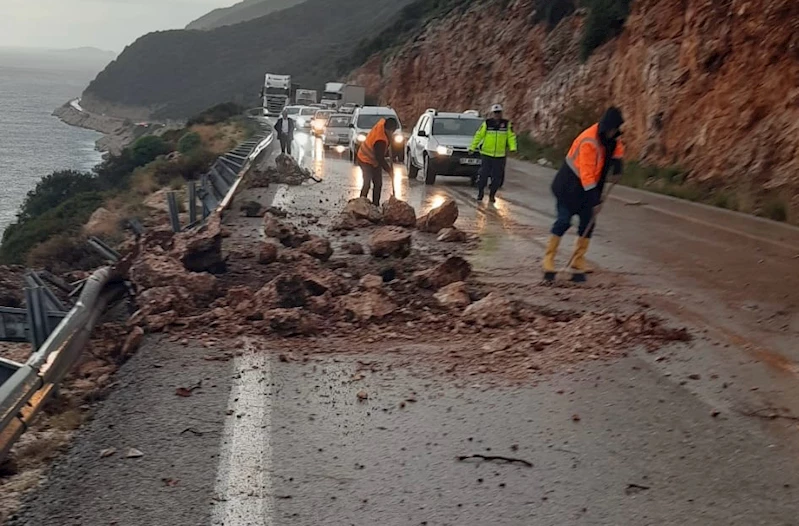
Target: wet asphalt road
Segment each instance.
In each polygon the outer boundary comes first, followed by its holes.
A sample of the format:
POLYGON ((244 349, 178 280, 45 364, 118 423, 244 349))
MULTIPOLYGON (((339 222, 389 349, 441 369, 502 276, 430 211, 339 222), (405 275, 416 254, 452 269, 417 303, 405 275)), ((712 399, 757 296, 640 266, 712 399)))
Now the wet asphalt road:
MULTIPOLYGON (((50 479, 11 524, 228 525, 557 525, 799 525, 798 474, 795 427, 740 415, 736 408, 772 406, 793 408, 799 398, 795 374, 797 319, 797 231, 620 188, 617 196, 646 205, 614 201, 604 213, 589 257, 599 268, 593 283, 623 282, 620 291, 646 291, 664 313, 707 331, 707 336, 676 352, 665 364, 642 352, 612 363, 593 363, 572 374, 556 374, 533 386, 510 389, 483 387, 478 376, 468 388, 421 379, 410 370, 391 368, 390 356, 326 357, 307 364, 281 361, 254 346, 231 363, 200 361, 200 353, 151 339, 119 375, 119 388, 97 409, 94 421, 81 432, 72 451, 58 462, 50 479), (146 453, 142 459, 98 458, 100 449, 136 447, 146 453), (507 456, 529 461, 532 465, 457 459, 474 454, 507 456), (353 383, 357 360, 382 364, 381 370, 353 383), (173 389, 204 378, 204 387, 192 398, 176 398, 173 389), (704 381, 685 383, 686 374, 701 370, 704 381), (368 392, 368 400, 359 403, 356 392, 368 392)), ((471 257, 482 277, 494 283, 536 283, 541 250, 552 216, 547 186, 551 171, 511 162, 506 186, 496 207, 474 203, 467 182, 442 177, 434 188, 408 179, 398 166, 394 179, 396 192, 422 212, 452 195, 461 207, 460 227, 479 233, 483 241, 471 257)), ((270 189, 266 198, 281 206, 308 206, 324 198, 332 209, 357 193, 361 175, 349 162, 322 155, 319 147, 308 146, 298 155, 324 182, 300 190, 270 189)))

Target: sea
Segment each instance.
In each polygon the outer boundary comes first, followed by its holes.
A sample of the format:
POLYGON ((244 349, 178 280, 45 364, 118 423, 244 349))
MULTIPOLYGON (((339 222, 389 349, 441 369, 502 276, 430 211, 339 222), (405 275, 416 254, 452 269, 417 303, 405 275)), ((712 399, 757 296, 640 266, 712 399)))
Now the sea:
POLYGON ((105 59, 66 52, 0 48, 0 234, 15 218, 20 205, 28 192, 45 176, 56 170, 70 170, 89 171, 101 161, 101 153, 95 149, 95 142, 101 137, 99 133, 66 125, 51 115, 56 108, 79 96, 88 84, 104 66, 105 59))

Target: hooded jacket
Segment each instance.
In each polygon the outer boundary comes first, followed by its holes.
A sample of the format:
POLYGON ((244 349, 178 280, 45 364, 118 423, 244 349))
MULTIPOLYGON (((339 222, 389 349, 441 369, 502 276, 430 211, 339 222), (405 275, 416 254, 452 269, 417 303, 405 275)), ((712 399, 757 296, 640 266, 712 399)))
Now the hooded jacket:
POLYGON ((624 148, 618 131, 614 137, 607 137, 606 132, 620 128, 624 121, 621 112, 616 107, 611 107, 605 113, 599 122, 588 128, 575 139, 567 155, 564 163, 553 181, 552 190, 558 200, 576 213, 585 207, 593 207, 601 202, 604 186, 609 169, 613 167, 615 173, 621 173, 624 148))

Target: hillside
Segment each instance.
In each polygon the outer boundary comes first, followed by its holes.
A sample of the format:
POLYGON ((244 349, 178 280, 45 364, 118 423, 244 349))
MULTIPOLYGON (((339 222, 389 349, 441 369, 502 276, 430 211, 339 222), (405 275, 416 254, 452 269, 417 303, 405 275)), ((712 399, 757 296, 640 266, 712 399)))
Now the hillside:
POLYGON ((257 18, 294 6, 306 0, 245 0, 229 7, 216 9, 203 16, 187 25, 185 29, 207 30, 228 25, 232 25, 257 18))
POLYGON ((321 89, 324 83, 339 76, 339 61, 351 55, 359 41, 383 30, 408 0, 308 0, 301 4, 255 20, 207 31, 177 30, 147 34, 131 45, 94 80, 84 92, 82 105, 90 111, 134 118, 178 118, 187 116, 219 102, 230 101, 252 106, 257 104, 266 71, 290 75, 303 86, 321 89))
MULTIPOLYGON (((488 107, 491 103, 502 102, 520 130, 529 130, 534 139, 548 144, 568 142, 575 120, 586 120, 610 104, 620 105, 626 115, 625 137, 630 157, 651 165, 687 169, 687 181, 706 190, 716 205, 799 223, 799 3, 794 0, 755 0, 728 2, 709 0, 635 0, 625 24, 611 17, 604 21, 608 27, 619 22, 617 38, 609 28, 610 41, 592 52, 585 63, 581 59, 584 29, 592 24, 590 11, 569 7, 570 0, 455 0, 461 7, 440 15, 395 46, 387 34, 364 48, 368 50, 383 49, 351 76, 393 106, 410 122, 429 106, 459 109, 488 107), (557 12, 536 12, 536 7, 568 7, 557 12), (549 17, 552 24, 536 23, 549 17)), ((620 5, 627 0, 594 0, 602 7, 620 5)))

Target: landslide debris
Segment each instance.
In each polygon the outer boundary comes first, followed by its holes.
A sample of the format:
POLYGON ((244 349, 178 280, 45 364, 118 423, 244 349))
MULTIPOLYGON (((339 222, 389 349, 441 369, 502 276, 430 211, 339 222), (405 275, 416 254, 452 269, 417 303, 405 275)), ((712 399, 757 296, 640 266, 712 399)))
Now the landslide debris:
POLYGON ((247 176, 247 186, 251 188, 263 188, 267 187, 271 184, 284 184, 293 186, 297 186, 302 184, 309 179, 315 179, 309 170, 300 166, 294 158, 285 154, 279 154, 275 160, 275 166, 270 166, 262 170, 257 168, 252 170, 247 176))

